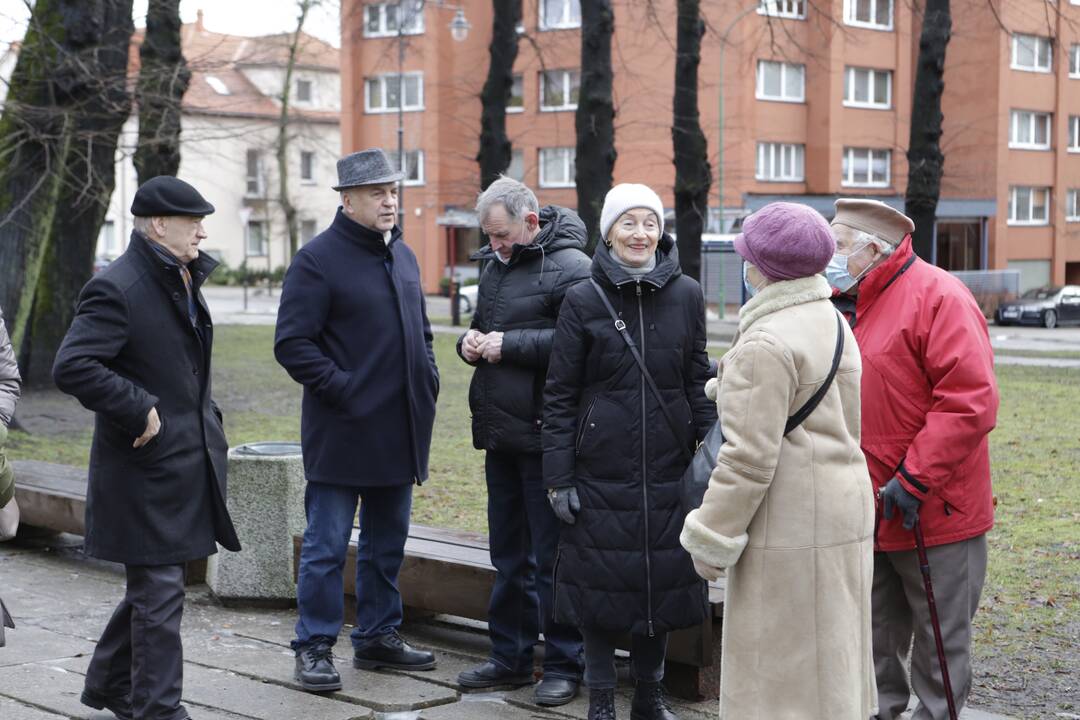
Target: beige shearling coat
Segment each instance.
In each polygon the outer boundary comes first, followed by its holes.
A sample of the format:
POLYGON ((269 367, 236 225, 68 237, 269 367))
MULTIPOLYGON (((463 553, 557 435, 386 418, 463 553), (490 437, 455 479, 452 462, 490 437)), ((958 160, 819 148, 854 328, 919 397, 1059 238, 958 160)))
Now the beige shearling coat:
MULTIPOLYGON (((828 299, 831 292, 824 278, 812 277, 766 285, 740 312, 739 335, 720 365, 718 407, 726 438, 701 508, 689 514, 680 540, 699 566, 728 568, 722 646, 720 718, 728 720, 865 720, 876 712, 877 701, 871 650, 871 590, 873 567, 874 502, 866 463, 860 447, 860 352, 846 321, 844 351, 835 380, 818 407, 797 429, 784 436, 785 422, 810 398, 829 373, 836 342, 837 314, 828 299)), ((709 393, 716 393, 716 382, 710 380, 709 393)))

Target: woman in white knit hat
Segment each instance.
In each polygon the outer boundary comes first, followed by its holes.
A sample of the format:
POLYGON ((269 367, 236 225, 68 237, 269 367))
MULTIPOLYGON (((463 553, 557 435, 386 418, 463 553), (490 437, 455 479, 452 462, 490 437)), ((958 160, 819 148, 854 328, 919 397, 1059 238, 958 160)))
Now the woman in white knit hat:
POLYGON ((543 471, 552 507, 564 523, 556 562, 554 611, 556 620, 582 628, 586 655, 585 681, 590 691, 589 720, 614 720, 615 639, 630 632, 632 668, 636 684, 631 720, 674 720, 661 688, 668 632, 701 624, 707 613, 707 589, 678 540, 684 516, 680 506, 679 481, 694 447, 716 421, 716 409, 703 392, 709 375, 703 293, 697 282, 681 273, 675 243, 665 232, 662 200, 644 184, 620 184, 607 193, 601 216, 601 237, 592 262, 592 280, 570 288, 561 306, 544 394, 543 471), (643 371, 634 353, 642 358, 648 372, 643 371))

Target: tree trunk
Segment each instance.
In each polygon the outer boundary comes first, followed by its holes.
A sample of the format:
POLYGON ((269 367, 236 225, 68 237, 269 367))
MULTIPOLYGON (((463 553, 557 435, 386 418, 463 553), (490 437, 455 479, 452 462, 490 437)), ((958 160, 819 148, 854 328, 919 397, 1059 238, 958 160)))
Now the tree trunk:
POLYGON ((700 281, 701 267, 701 237, 708 214, 708 195, 711 183, 711 168, 708 162, 706 139, 700 125, 698 98, 698 71, 700 63, 701 41, 705 28, 700 12, 700 0, 677 0, 677 52, 675 76, 674 113, 672 132, 676 173, 674 192, 678 249, 683 272, 700 281))
POLYGON ((909 174, 905 200, 905 212, 914 222, 913 244, 915 252, 926 261, 932 260, 935 221, 944 161, 940 145, 943 120, 941 101, 944 88, 943 77, 947 47, 951 34, 951 16, 949 0, 927 0, 922 25, 913 98, 910 136, 908 152, 909 174))
POLYGON ((14 72, 0 125, 0 156, 7 160, 0 168, 0 206, 9 208, 0 220, 0 297, 12 322, 11 332, 25 380, 33 385, 50 383, 52 358, 70 321, 77 292, 90 275, 98 234, 114 184, 116 146, 119 132, 131 109, 125 82, 132 29, 131 0, 102 0, 91 4, 69 0, 37 0, 14 72))
POLYGON ((599 238, 599 221, 604 197, 611 187, 616 154, 614 142, 614 114, 612 84, 611 42, 614 26, 612 0, 581 0, 581 80, 578 106, 575 119, 577 145, 576 150, 576 171, 577 211, 586 226, 590 254, 599 238))
POLYGON ((177 175, 180 161, 181 102, 192 77, 181 49, 181 21, 179 13, 179 0, 149 0, 145 37, 140 49, 140 70, 136 94, 139 116, 139 138, 134 160, 139 186, 157 175, 177 175))
POLYGON ((522 0, 493 0, 494 16, 492 40, 489 49, 489 65, 487 77, 481 95, 482 106, 480 147, 477 159, 480 171, 481 189, 485 189, 502 173, 506 171, 512 160, 512 145, 506 133, 506 109, 511 97, 513 81, 513 68, 518 52, 518 37, 517 28, 522 18, 522 0))
POLYGON ((278 201, 283 213, 289 244, 289 261, 299 249, 298 211, 289 194, 289 167, 288 163, 291 85, 303 29, 308 13, 316 0, 298 0, 297 5, 298 13, 296 29, 289 44, 289 51, 281 97, 281 109, 279 117, 276 150, 279 186, 278 201))

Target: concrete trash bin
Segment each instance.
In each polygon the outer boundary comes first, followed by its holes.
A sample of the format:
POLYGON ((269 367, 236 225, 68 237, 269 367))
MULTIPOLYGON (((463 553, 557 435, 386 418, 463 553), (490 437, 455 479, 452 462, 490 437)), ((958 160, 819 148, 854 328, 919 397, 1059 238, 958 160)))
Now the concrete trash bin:
POLYGON ((293 537, 304 532, 306 525, 304 506, 304 474, 300 443, 289 442, 258 442, 231 448, 228 454, 228 486, 227 505, 241 542, 242 550, 237 553, 221 550, 207 560, 207 582, 214 594, 226 604, 292 605, 295 601, 296 593, 293 569, 293 537))

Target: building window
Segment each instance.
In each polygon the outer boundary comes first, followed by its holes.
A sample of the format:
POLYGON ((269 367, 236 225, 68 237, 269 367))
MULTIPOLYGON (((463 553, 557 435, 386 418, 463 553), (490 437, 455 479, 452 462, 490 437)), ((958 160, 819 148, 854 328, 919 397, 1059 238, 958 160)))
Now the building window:
POLYGON ((524 182, 525 169, 524 166, 524 150, 516 149, 512 151, 510 163, 504 174, 509 177, 520 182, 524 182))
POLYGON ((312 240, 317 233, 317 221, 312 219, 305 219, 301 221, 300 232, 300 236, 301 244, 306 244, 312 240))
POLYGON ((405 176, 403 183, 406 186, 418 186, 424 184, 424 154, 422 150, 405 150, 405 163, 399 162, 397 151, 392 151, 388 153, 390 164, 398 166, 400 170, 405 176))
POLYGON ((887 187, 890 182, 891 151, 883 149, 853 148, 844 148, 844 154, 842 160, 842 185, 860 187, 887 187))
POLYGON ((423 72, 406 73, 401 76, 394 74, 379 75, 365 79, 365 112, 372 114, 398 111, 399 103, 403 111, 416 111, 423 110, 423 72))
POLYGON ((227 96, 231 94, 230 90, 221 79, 215 76, 207 75, 203 77, 207 83, 217 94, 227 96))
POLYGON ((543 148, 539 150, 539 186, 545 188, 553 188, 574 187, 576 171, 575 162, 576 152, 574 148, 563 147, 561 148, 543 148))
POLYGON ((1069 78, 1080 79, 1080 44, 1074 44, 1070 46, 1069 59, 1069 78))
POLYGON ((408 0, 403 7, 398 3, 371 3, 364 6, 364 37, 381 37, 396 36, 399 31, 399 19, 404 13, 404 22, 401 28, 402 34, 412 35, 424 33, 423 3, 412 0, 408 0))
POLYGON ((1080 152, 1080 116, 1069 116, 1069 133, 1068 152, 1073 153, 1080 152))
POLYGON ((539 28, 543 30, 573 28, 579 28, 581 24, 581 5, 580 0, 539 0, 539 28))
POLYGON ((1014 34, 1012 38, 1012 57, 1011 68, 1018 70, 1047 73, 1051 72, 1052 62, 1052 48, 1050 38, 1030 35, 1014 34))
POLYGON ((1011 114, 1009 147, 1017 149, 1031 149, 1046 150, 1050 149, 1051 137, 1051 114, 1020 110, 1013 110, 1011 114))
POLYGON ((266 221, 249 221, 247 224, 247 232, 246 255, 250 257, 266 256, 268 253, 268 229, 266 221))
POLYGON ((97 255, 105 258, 112 259, 120 255, 122 251, 116 231, 114 220, 106 220, 103 224, 99 233, 97 255))
POLYGON ((844 21, 847 25, 878 30, 891 31, 893 27, 893 0, 844 0, 844 21))
POLYGON ((262 196, 265 191, 264 171, 262 153, 256 149, 248 149, 246 153, 246 196, 262 196))
POLYGON ((775 182, 804 182, 804 145, 800 144, 770 143, 762 142, 757 144, 757 164, 756 179, 760 181, 775 182))
POLYGON ((805 66, 801 64, 796 64, 763 60, 758 62, 757 87, 756 98, 764 100, 794 102, 803 102, 805 95, 805 66))
POLYGON ((578 104, 580 85, 580 72, 571 70, 553 70, 540 73, 540 103, 542 111, 560 111, 575 110, 578 104))
POLYGON ((804 19, 806 15, 805 4, 805 0, 759 0, 759 4, 757 10, 758 14, 772 17, 798 19, 804 19))
POLYGON ((1010 190, 1008 225, 1047 225, 1049 220, 1050 188, 1044 187, 1012 186, 1010 190))
POLYGON ((1068 189, 1067 200, 1066 221, 1071 222, 1080 222, 1080 189, 1068 189))
POLYGON ((523 75, 519 74, 514 74, 511 89, 511 94, 505 111, 512 113, 519 112, 523 112, 524 108, 524 98, 523 75))
POLYGON ((865 68, 847 67, 845 74, 844 105, 851 107, 882 109, 889 109, 891 105, 891 88, 892 72, 888 70, 878 70, 865 68))
POLYGON ((315 156, 314 152, 308 151, 301 151, 300 156, 300 176, 302 181, 306 183, 315 183, 315 156))
POLYGON ((296 101, 300 103, 311 103, 313 100, 313 84, 311 80, 305 79, 298 79, 296 86, 296 101))

